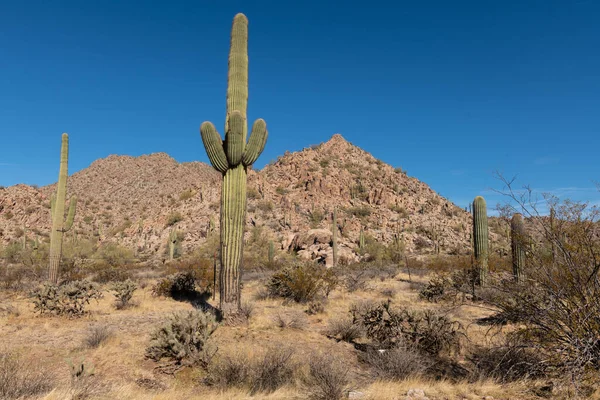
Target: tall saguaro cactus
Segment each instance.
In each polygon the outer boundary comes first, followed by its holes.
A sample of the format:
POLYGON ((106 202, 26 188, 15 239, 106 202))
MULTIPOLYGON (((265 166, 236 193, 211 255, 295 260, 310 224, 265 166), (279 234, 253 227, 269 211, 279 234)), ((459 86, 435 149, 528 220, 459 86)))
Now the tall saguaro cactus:
POLYGON ((63 133, 62 138, 60 166, 57 188, 56 192, 51 201, 52 228, 50 236, 49 265, 49 281, 54 284, 58 283, 59 270, 62 253, 62 241, 64 233, 72 228, 76 209, 77 196, 71 198, 66 222, 64 219, 68 171, 68 134, 63 133))
POLYGON ((337 222, 337 211, 335 208, 333 212, 332 223, 332 250, 333 266, 334 268, 337 264, 338 258, 337 253, 338 249, 337 242, 337 229, 338 231, 337 222))
POLYGON ((238 313, 241 305, 240 287, 241 277, 241 268, 247 197, 246 187, 247 181, 247 168, 255 162, 263 151, 267 138, 266 122, 261 118, 254 122, 250 136, 247 142, 247 122, 246 118, 248 93, 248 19, 241 13, 235 16, 233 22, 230 47, 225 128, 225 142, 211 122, 204 122, 200 128, 202 140, 211 163, 215 169, 222 173, 223 179, 222 183, 220 221, 221 256, 220 285, 220 308, 224 317, 238 313))
POLYGON ((513 275, 516 282, 523 282, 523 270, 525 262, 525 232, 522 215, 516 212, 511 219, 511 247, 512 253, 513 275))
POLYGON ((476 264, 478 271, 478 284, 484 287, 487 281, 488 269, 488 256, 489 252, 488 245, 489 240, 488 233, 488 223, 486 203, 483 197, 477 196, 473 202, 473 237, 474 253, 476 264))

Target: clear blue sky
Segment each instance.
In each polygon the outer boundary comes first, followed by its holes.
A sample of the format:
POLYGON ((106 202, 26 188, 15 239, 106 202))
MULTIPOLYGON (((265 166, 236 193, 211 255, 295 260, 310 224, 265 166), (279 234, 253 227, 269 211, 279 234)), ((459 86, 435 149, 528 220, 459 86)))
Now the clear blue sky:
POLYGON ((71 134, 70 174, 86 167, 95 160, 113 154, 138 155, 164 151, 179 161, 208 161, 197 129, 203 120, 212 120, 221 131, 224 121, 227 57, 231 22, 236 12, 244 12, 250 20, 250 82, 249 119, 265 118, 271 134, 266 149, 257 164, 259 168, 279 155, 327 140, 336 132, 386 162, 404 169, 463 207, 477 194, 488 195, 490 207, 497 201, 488 188, 503 188, 493 176, 495 169, 519 177, 518 182, 578 199, 600 200, 593 183, 600 179, 600 0, 419 1, 203 1, 1 1, 0 16, 0 185, 23 183, 44 185, 56 181, 61 132, 71 134))

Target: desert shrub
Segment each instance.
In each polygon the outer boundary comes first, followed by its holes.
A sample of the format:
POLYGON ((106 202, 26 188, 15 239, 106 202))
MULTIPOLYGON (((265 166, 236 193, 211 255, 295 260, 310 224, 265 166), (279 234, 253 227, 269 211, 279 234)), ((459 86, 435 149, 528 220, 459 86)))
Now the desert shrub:
POLYGON ((130 301, 137 287, 136 283, 129 279, 123 282, 117 282, 112 285, 111 289, 116 298, 115 307, 118 309, 124 309, 130 305, 130 301))
POLYGON ((178 222, 182 221, 183 217, 181 213, 177 211, 176 211, 169 214, 166 219, 166 222, 165 226, 167 227, 172 226, 178 222))
POLYGON ((363 328, 360 324, 354 323, 353 319, 345 318, 338 319, 334 319, 329 321, 325 334, 327 337, 335 339, 339 341, 343 341, 351 343, 355 340, 363 336, 363 328))
POLYGON ((369 366, 376 378, 388 380, 403 380, 420 376, 426 372, 426 370, 433 364, 433 360, 412 347, 400 346, 391 349, 383 350, 368 349, 368 351, 359 353, 359 360, 369 366))
POLYGON ((359 270, 353 269, 355 270, 348 270, 344 275, 342 279, 343 285, 348 292, 354 292, 358 290, 362 290, 366 289, 366 282, 368 277, 367 275, 367 271, 363 270, 359 270))
POLYGON ((306 302, 314 300, 320 295, 327 295, 332 288, 336 285, 337 280, 334 271, 312 263, 299 263, 286 267, 273 275, 267 285, 268 290, 271 296, 276 297, 281 297, 293 300, 297 302, 306 302))
POLYGON ((294 372, 297 366, 293 359, 294 352, 291 348, 285 347, 271 347, 266 352, 262 358, 258 359, 252 366, 252 375, 251 394, 255 394, 259 392, 269 393, 274 391, 285 385, 293 382, 294 378, 294 372))
POLYGON ((195 194, 194 190, 190 188, 189 188, 180 193, 179 198, 180 201, 184 201, 189 199, 193 197, 195 194))
POLYGON ((89 327, 84 338, 84 343, 85 347, 90 348, 97 348, 103 343, 113 334, 107 325, 93 325, 89 327))
POLYGON ((168 360, 166 367, 177 369, 183 366, 199 365, 205 367, 217 351, 210 341, 211 336, 218 326, 214 315, 198 310, 172 314, 171 318, 151 334, 151 341, 149 346, 146 350, 146 357, 158 362, 164 359, 168 360))
POLYGON ((371 208, 367 206, 354 206, 356 207, 351 207, 346 210, 346 212, 352 215, 360 218, 362 217, 366 217, 370 215, 371 215, 371 208))
POLYGON ((11 352, 0 352, 0 398, 8 400, 13 400, 31 398, 37 398, 52 390, 54 384, 52 375, 35 364, 30 364, 23 361, 22 358, 11 352))
POLYGON ((345 394, 349 382, 348 375, 348 367, 337 358, 329 354, 320 355, 316 354, 312 354, 308 361, 308 372, 304 379, 304 384, 306 388, 309 399, 318 400, 339 400, 345 398, 345 394))
POLYGON ((547 196, 544 206, 553 211, 552 217, 538 213, 539 199, 531 191, 513 192, 510 181, 502 180, 512 201, 501 213, 508 211, 508 218, 516 211, 524 215, 525 235, 521 239, 526 250, 523 271, 524 283, 505 282, 498 286, 505 296, 497 296, 492 305, 499 308, 501 315, 519 321, 518 335, 528 347, 534 347, 559 376, 570 380, 575 384, 587 378, 596 380, 600 371, 600 339, 597 334, 600 330, 600 238, 598 234, 599 208, 588 204, 566 200, 561 202, 555 197, 547 196))
POLYGON ((113 267, 105 262, 101 261, 96 263, 93 268, 96 272, 91 279, 95 282, 100 283, 117 282, 124 281, 131 278, 131 273, 125 268, 113 267))
POLYGON ((480 347, 473 349, 468 357, 469 361, 474 364, 473 379, 493 379, 503 384, 524 379, 535 379, 544 377, 547 369, 543 359, 538 351, 518 343, 512 343, 509 341, 504 345, 492 348, 480 347))
POLYGON ((361 308, 353 307, 351 311, 354 322, 363 325, 367 337, 385 348, 392 348, 402 344, 414 345, 417 349, 431 355, 437 355, 443 352, 450 352, 460 350, 461 340, 464 335, 462 326, 459 322, 450 320, 445 316, 432 310, 416 311, 402 308, 393 310, 389 298, 387 302, 370 304, 361 308))
POLYGON ((419 296, 424 299, 431 302, 436 302, 442 299, 447 292, 447 290, 450 285, 449 279, 441 275, 437 274, 432 277, 424 288, 420 291, 419 296))
POLYGON ((57 315, 66 315, 70 317, 82 316, 85 312, 85 306, 93 299, 98 299, 102 297, 102 293, 96 284, 88 281, 75 281, 58 286, 46 283, 32 293, 33 296, 34 310, 42 314, 49 313, 57 315))
POLYGON ((180 273, 184 273, 193 276, 196 288, 200 292, 212 292, 214 281, 214 275, 213 260, 197 254, 192 254, 191 256, 177 261, 178 262, 169 263, 164 274, 165 276, 174 275, 180 273))
POLYGON ((273 316, 273 320, 278 327, 284 329, 303 329, 306 325, 307 322, 304 314, 300 312, 296 311, 289 311, 291 312, 278 313, 273 316))
POLYGON ((171 297, 175 299, 192 299, 196 297, 198 293, 196 290, 196 286, 194 274, 190 272, 181 272, 160 279, 152 288, 152 294, 155 296, 171 297))
POLYGON ((208 383, 223 389, 248 385, 251 379, 251 371, 252 373, 251 361, 248 356, 244 353, 239 352, 231 355, 223 355, 214 362, 211 363, 209 367, 208 383))
POLYGON ((112 267, 120 267, 126 264, 131 264, 134 260, 133 252, 129 249, 125 247, 119 245, 115 243, 108 242, 99 247, 94 256, 94 258, 103 260, 107 263, 112 267))
POLYGON ((322 313, 324 313, 325 309, 325 306, 324 301, 317 300, 315 301, 310 301, 307 306, 307 309, 304 311, 309 315, 314 315, 322 313))
POLYGON ((254 304, 249 302, 242 302, 241 305, 240 310, 243 317, 247 320, 249 320, 254 312, 254 304))
POLYGON ((324 215, 322 211, 318 209, 315 209, 308 213, 309 220, 309 224, 311 228, 317 228, 323 219, 324 215))

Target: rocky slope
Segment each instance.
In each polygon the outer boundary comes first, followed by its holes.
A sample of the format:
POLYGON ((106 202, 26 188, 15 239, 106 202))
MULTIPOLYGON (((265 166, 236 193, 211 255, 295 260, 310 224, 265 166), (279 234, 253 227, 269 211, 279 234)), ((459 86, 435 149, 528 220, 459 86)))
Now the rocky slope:
MULTIPOLYGON (((465 251, 469 245, 470 215, 432 190, 429 186, 384 163, 336 134, 327 142, 293 153, 288 152, 260 171, 249 171, 248 236, 253 226, 263 227, 263 233, 280 245, 281 250, 294 251, 307 258, 320 258, 330 263, 331 213, 337 207, 340 256, 354 260, 360 230, 379 241, 389 244, 397 236, 409 252, 429 253, 433 252, 454 253, 465 251)), ((190 251, 205 241, 211 218, 218 225, 220 175, 208 165, 197 162, 180 164, 163 152, 139 157, 111 156, 93 162, 89 167, 70 176, 68 183, 68 197, 75 194, 79 199, 73 234, 105 242, 117 242, 153 258, 163 257, 169 233, 174 228, 183 233, 183 251, 190 251)), ((51 185, 37 189, 23 184, 0 190, 0 242, 5 244, 25 235, 31 240, 36 236, 42 240, 46 238, 50 227, 49 199, 56 186, 51 185)))

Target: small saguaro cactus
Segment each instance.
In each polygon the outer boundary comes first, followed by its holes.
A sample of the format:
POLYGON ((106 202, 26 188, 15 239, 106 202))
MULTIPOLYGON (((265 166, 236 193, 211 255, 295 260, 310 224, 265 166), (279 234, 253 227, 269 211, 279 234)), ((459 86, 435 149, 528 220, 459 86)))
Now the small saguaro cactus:
POLYGON ((62 253, 62 241, 64 233, 70 230, 73 224, 76 210, 77 196, 71 198, 66 222, 64 217, 67 187, 68 167, 68 133, 63 133, 62 138, 61 153, 59 175, 56 193, 52 198, 51 203, 52 226, 50 236, 49 265, 49 273, 48 278, 51 283, 56 284, 58 283, 59 270, 62 253))
POLYGON ((241 13, 236 15, 233 21, 230 46, 225 129, 225 142, 210 121, 202 123, 200 130, 203 143, 211 163, 215 169, 222 173, 221 209, 220 214, 221 262, 220 279, 220 309, 224 317, 237 314, 241 306, 241 268, 247 197, 247 169, 256 161, 263 150, 267 139, 266 122, 261 118, 254 122, 248 141, 247 136, 248 62, 247 46, 248 42, 248 19, 241 13))
POLYGON ((362 251, 365 249, 365 237, 363 228, 361 228, 359 236, 359 250, 362 251))
POLYGON ((332 223, 332 246, 333 256, 332 254, 333 260, 333 266, 334 268, 337 264, 337 259, 338 261, 337 254, 338 247, 337 244, 337 229, 338 231, 337 222, 337 211, 335 208, 333 212, 332 223))
POLYGON ((170 231, 169 238, 169 260, 171 261, 174 259, 176 246, 178 237, 177 238, 177 233, 174 229, 170 231))
POLYGON ((522 216, 521 214, 517 213, 513 215, 511 222, 511 247, 512 253, 513 275, 515 282, 522 282, 523 278, 523 270, 525 262, 525 231, 522 216))
POLYGON ((274 243, 271 239, 269 242, 268 253, 268 260, 269 264, 272 264, 274 260, 274 252, 275 254, 274 247, 274 243))
POLYGON ((487 280, 488 270, 488 256, 489 252, 488 247, 489 243, 488 230, 488 224, 486 203, 483 197, 477 196, 473 202, 473 237, 474 253, 476 264, 478 271, 478 285, 485 286, 487 280))

